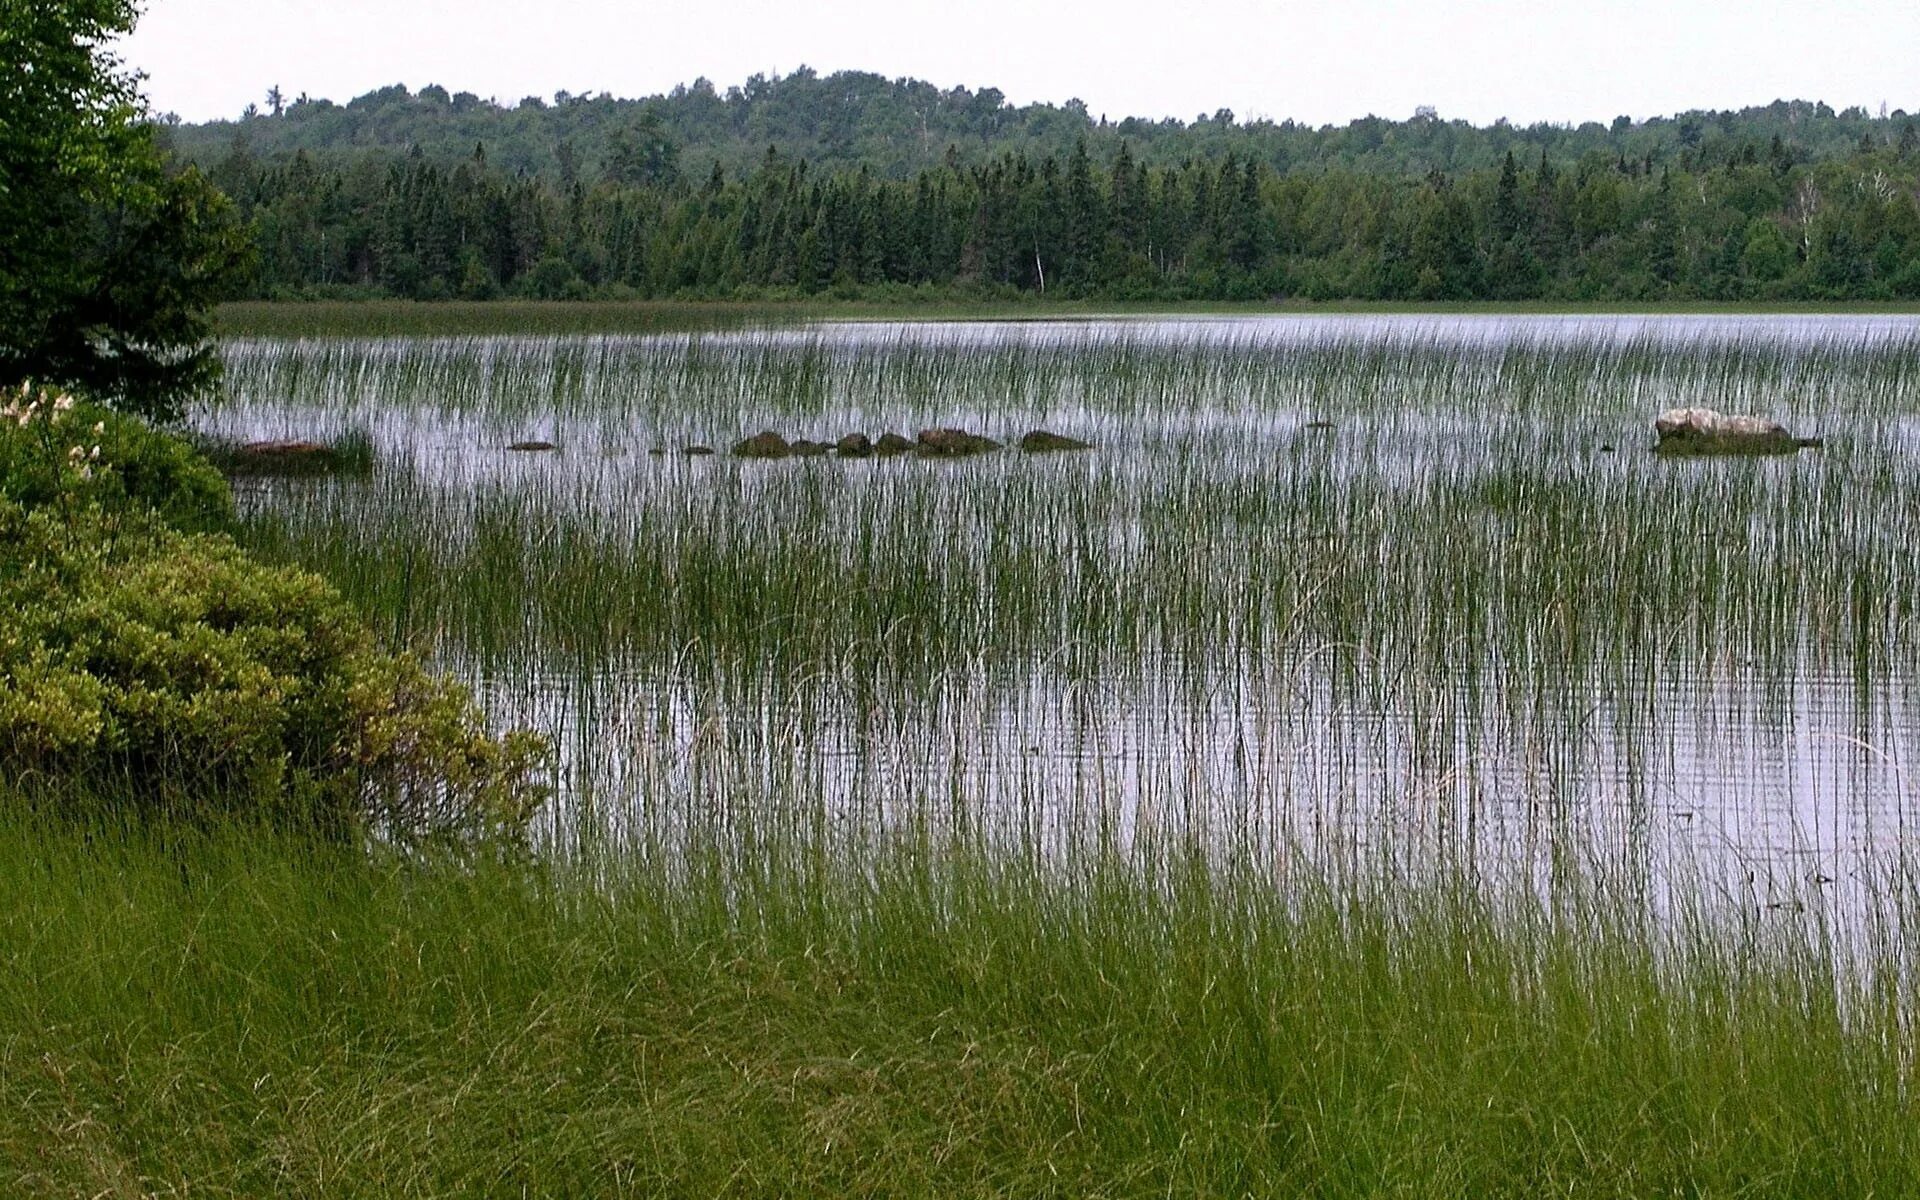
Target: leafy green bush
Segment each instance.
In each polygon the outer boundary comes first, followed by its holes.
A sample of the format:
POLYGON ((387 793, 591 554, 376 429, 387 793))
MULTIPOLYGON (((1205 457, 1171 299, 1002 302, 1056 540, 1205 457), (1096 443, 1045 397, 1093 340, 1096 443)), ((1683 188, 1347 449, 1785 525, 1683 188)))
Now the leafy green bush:
POLYGON ((232 519, 231 495, 223 476, 185 441, 152 428, 141 421, 55 391, 27 386, 6 395, 0 406, 0 496, 28 507, 98 505, 110 510, 150 509, 172 527, 192 531, 224 529, 232 519))
POLYGON ((0 610, 12 615, 0 630, 0 774, 43 794, 130 802, 138 815, 246 815, 344 836, 360 826, 404 838, 463 837, 521 829, 544 794, 537 781, 545 747, 530 734, 491 737, 464 688, 429 674, 410 657, 380 653, 352 608, 326 583, 310 573, 254 563, 226 537, 171 531, 147 513, 111 513, 93 505, 63 511, 0 501, 0 610))
POLYGON ((10 615, 0 626, 0 773, 15 789, 67 802, 131 808, 139 815, 227 814, 272 820, 342 837, 363 826, 392 837, 459 837, 520 831, 545 793, 537 781, 545 746, 529 734, 492 737, 465 689, 428 673, 413 658, 380 653, 352 607, 317 575, 257 564, 225 537, 203 532, 231 521, 231 498, 223 478, 185 442, 62 393, 28 388, 0 403, 0 611, 10 615))

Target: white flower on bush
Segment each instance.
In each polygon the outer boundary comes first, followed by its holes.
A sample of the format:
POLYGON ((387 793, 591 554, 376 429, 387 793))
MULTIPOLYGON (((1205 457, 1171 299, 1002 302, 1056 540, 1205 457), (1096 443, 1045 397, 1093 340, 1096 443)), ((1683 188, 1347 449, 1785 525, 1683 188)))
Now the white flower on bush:
MULTIPOLYGON (((76 407, 77 399, 70 393, 43 388, 37 390, 30 383, 22 385, 16 397, 8 403, 0 406, 0 422, 9 420, 22 430, 41 421, 48 430, 60 423, 64 417, 76 407)), ((93 464, 100 462, 101 446, 96 441, 92 446, 72 445, 66 450, 65 463, 81 480, 90 480, 93 475, 93 464)), ((91 428, 95 438, 104 435, 107 423, 102 419, 91 428)), ((51 453, 54 446, 48 445, 47 450, 51 453)))

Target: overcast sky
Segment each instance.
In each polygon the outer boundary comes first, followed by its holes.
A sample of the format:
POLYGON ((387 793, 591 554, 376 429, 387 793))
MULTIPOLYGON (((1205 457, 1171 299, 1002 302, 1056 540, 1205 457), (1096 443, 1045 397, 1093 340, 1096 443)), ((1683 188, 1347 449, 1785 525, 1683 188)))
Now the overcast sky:
POLYGON ((1097 115, 1192 118, 1216 110, 1321 124, 1376 114, 1399 119, 1428 104, 1448 119, 1574 122, 1766 103, 1781 97, 1920 112, 1920 0, 1594 0, 1412 0, 1148 2, 1137 0, 978 0, 955 4, 910 0, 710 0, 643 3, 624 0, 145 0, 145 17, 121 53, 145 74, 152 107, 193 120, 236 116, 271 87, 341 101, 396 81, 417 89, 431 83, 509 102, 559 90, 639 97, 705 76, 723 90, 756 73, 851 69, 926 79, 940 86, 999 87, 1013 102, 1084 100, 1097 115))

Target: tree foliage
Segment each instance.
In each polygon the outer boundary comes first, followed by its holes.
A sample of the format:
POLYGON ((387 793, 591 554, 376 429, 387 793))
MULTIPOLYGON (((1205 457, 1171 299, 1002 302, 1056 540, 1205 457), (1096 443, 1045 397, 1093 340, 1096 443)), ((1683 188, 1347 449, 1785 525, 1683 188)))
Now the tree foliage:
POLYGON ((134 79, 105 48, 110 39, 131 29, 136 13, 131 0, 0 0, 0 380, 41 379, 76 386, 150 416, 171 416, 218 371, 208 340, 207 308, 234 288, 248 261, 248 245, 226 202, 197 170, 169 171, 158 151, 134 79))
POLYGON ((304 150, 321 157, 366 148, 400 153, 417 146, 431 161, 450 162, 484 143, 493 166, 559 180, 569 157, 581 179, 580 164, 606 163, 616 142, 653 139, 677 152, 681 173, 698 181, 716 164, 734 177, 755 170, 770 145, 787 161, 804 159, 832 175, 864 167, 880 178, 902 180, 952 159, 973 167, 1009 153, 1064 160, 1082 139, 1096 161, 1111 161, 1123 141, 1137 160, 1154 168, 1233 154, 1272 171, 1336 170, 1418 178, 1436 170, 1452 175, 1500 168, 1508 152, 1527 165, 1544 154, 1561 165, 1595 154, 1636 162, 1719 161, 1746 147, 1779 140, 1781 153, 1799 165, 1849 156, 1865 141, 1881 149, 1920 139, 1913 117, 1792 99, 1730 111, 1696 111, 1638 121, 1475 126, 1424 110, 1403 121, 1372 115, 1341 125, 1315 126, 1290 120, 1244 119, 1224 109, 1188 120, 1106 116, 1077 101, 1013 105, 995 88, 940 87, 924 81, 851 71, 822 75, 803 67, 786 76, 757 76, 724 91, 704 78, 661 95, 632 99, 566 93, 511 105, 438 87, 387 86, 344 103, 300 96, 282 114, 172 128, 169 135, 183 155, 207 167, 242 142, 253 153, 269 157, 304 150))
POLYGON ((649 173, 630 152, 568 184, 500 169, 488 153, 439 163, 423 152, 228 156, 212 170, 257 230, 261 295, 438 298, 727 297, 959 293, 1163 300, 1289 297, 1400 300, 1912 299, 1920 295, 1920 151, 1881 146, 1810 164, 1752 143, 1669 163, 1594 153, 1568 164, 1506 156, 1483 170, 1408 177, 1339 169, 1281 172, 1236 153, 1151 167, 1122 142, 1104 162, 1083 142, 1059 156, 1010 153, 973 165, 954 158, 897 181, 865 169, 829 171, 769 150, 746 175, 649 173))

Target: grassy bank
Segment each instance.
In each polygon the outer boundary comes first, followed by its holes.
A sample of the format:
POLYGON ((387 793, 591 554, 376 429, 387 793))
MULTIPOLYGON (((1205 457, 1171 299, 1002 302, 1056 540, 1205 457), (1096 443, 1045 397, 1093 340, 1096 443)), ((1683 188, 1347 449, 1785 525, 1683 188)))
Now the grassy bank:
POLYGON ((1276 879, 1242 863, 1093 855, 1049 872, 923 840, 855 861, 818 842, 702 837, 561 861, 538 871, 374 866, 260 833, 154 836, 34 828, 0 825, 0 904, 9 960, 0 984, 0 1189, 11 1195, 1137 1195, 1522 1196, 1906 1194, 1920 1164, 1908 1059, 1912 964, 1886 948, 1856 982, 1841 982, 1817 926, 1753 917, 1711 933, 1683 917, 1658 934, 1592 889, 1501 903, 1444 883, 1379 892, 1276 879))

